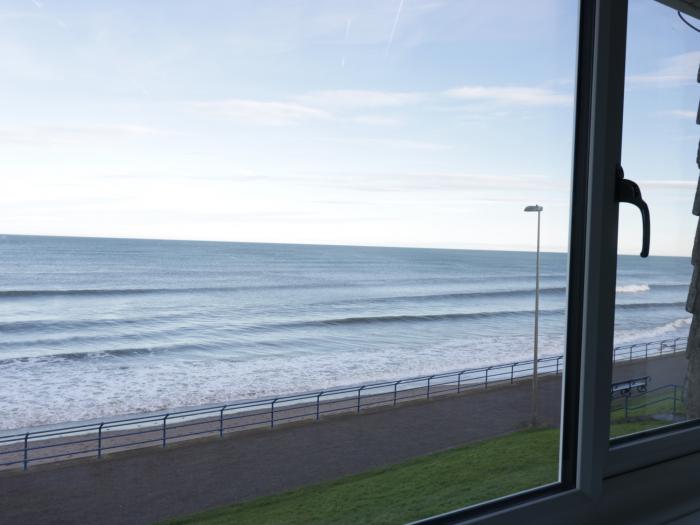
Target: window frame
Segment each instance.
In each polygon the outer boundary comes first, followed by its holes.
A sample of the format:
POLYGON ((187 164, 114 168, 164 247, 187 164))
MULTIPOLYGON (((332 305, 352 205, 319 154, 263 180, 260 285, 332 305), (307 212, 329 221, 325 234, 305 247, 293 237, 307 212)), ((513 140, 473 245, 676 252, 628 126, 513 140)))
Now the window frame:
MULTIPOLYGON (((621 160, 627 30, 628 0, 580 0, 570 226, 566 364, 563 382, 559 482, 418 521, 422 524, 463 524, 497 525, 516 522, 560 523, 565 520, 575 523, 587 523, 596 516, 616 516, 624 522, 631 499, 634 503, 635 523, 655 523, 700 508, 700 498, 688 490, 688 473, 700 468, 700 422, 686 422, 611 440, 609 411, 613 348, 619 205, 615 200, 615 171, 621 160), (670 495, 666 506, 658 504, 663 490, 670 495), (650 492, 656 497, 640 498, 640 492, 650 492)), ((683 9, 683 3, 656 0, 670 8, 683 9)))

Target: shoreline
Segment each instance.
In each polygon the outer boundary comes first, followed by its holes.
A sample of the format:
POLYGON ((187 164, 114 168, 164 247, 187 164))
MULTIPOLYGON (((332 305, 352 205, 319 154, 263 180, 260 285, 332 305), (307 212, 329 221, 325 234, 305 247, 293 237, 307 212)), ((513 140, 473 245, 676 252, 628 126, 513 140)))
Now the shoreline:
MULTIPOLYGON (((514 363, 475 370, 485 375, 462 380, 456 372, 376 384, 374 393, 368 385, 261 400, 252 400, 237 404, 200 407, 188 411, 140 415, 133 418, 63 426, 52 430, 35 430, 0 436, 0 470, 28 469, 30 465, 50 463, 79 458, 96 457, 144 447, 161 447, 209 436, 223 437, 232 434, 295 424, 311 423, 343 415, 370 413, 438 398, 463 396, 469 393, 500 390, 530 381, 531 374, 523 374, 528 370, 517 370, 514 363), (402 383, 410 388, 386 390, 391 386, 397 386, 402 383), (432 380, 432 384, 414 384, 432 380)), ((684 358, 685 351, 677 352, 617 361, 618 367, 628 362, 632 365, 674 358, 684 358)), ((554 364, 539 370, 543 379, 559 376, 563 370, 558 357, 554 364)))
MULTIPOLYGON (((392 387, 395 383, 399 385, 408 385, 425 382, 430 378, 438 380, 461 374, 465 389, 471 383, 477 383, 485 377, 484 373, 487 369, 492 371, 488 377, 488 382, 505 374, 509 380, 511 368, 513 366, 513 380, 530 376, 532 359, 492 365, 440 372, 430 375, 420 375, 401 378, 384 380, 368 383, 341 385, 319 390, 311 390, 287 393, 274 396, 260 397, 172 407, 158 410, 128 413, 80 420, 66 420, 52 423, 7 429, 0 429, 0 439, 27 433, 48 432, 70 427, 116 423, 126 420, 152 417, 157 418, 169 414, 219 409, 223 406, 231 407, 239 405, 268 404, 274 400, 292 400, 313 397, 322 392, 325 397, 353 392, 358 390, 369 391, 392 387)), ((539 372, 544 375, 550 369, 561 372, 563 364, 563 355, 543 356, 538 359, 539 372)))
MULTIPOLYGON (((301 399, 316 396, 320 391, 325 397, 348 392, 355 392, 359 389, 368 391, 391 387, 394 383, 402 386, 423 382, 427 382, 429 378, 438 380, 461 374, 464 386, 485 379, 485 371, 490 370, 489 380, 504 376, 508 379, 530 377, 532 369, 532 359, 520 361, 508 362, 484 366, 439 372, 429 375, 422 375, 376 381, 368 383, 341 385, 319 390, 310 390, 280 394, 275 396, 247 398, 191 405, 185 405, 153 410, 123 413, 76 420, 63 420, 51 423, 4 429, 0 429, 0 440, 29 433, 49 432, 71 427, 117 423, 126 420, 145 418, 158 418, 170 413, 194 412, 219 409, 223 406, 232 407, 237 405, 268 404, 274 400, 301 399)), ((614 349, 615 363, 629 359, 650 359, 657 356, 670 355, 684 351, 688 338, 678 337, 676 338, 621 345, 614 349)), ((543 374, 552 369, 557 373, 563 368, 564 355, 541 356, 538 360, 539 373, 543 374)))

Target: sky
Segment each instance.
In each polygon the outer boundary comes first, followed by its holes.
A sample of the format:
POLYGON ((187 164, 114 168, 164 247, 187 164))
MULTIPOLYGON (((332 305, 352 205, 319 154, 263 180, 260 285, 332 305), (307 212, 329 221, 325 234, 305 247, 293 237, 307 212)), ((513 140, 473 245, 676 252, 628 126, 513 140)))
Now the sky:
MULTIPOLYGON (((279 1, 87 1, 5 0, 0 9, 0 233, 237 241, 530 250, 535 246, 536 216, 522 212, 525 205, 542 204, 542 248, 547 251, 567 250, 578 10, 577 2, 560 0, 504 1, 463 0, 279 1)), ((628 177, 639 182, 652 212, 652 255, 688 255, 698 221, 690 214, 698 176, 695 160, 699 135, 694 121, 700 92, 695 80, 700 57, 698 36, 669 9, 651 0, 631 0, 630 9, 623 162, 628 177)), ((635 208, 621 207, 620 253, 638 253, 641 242, 641 221, 635 208)))

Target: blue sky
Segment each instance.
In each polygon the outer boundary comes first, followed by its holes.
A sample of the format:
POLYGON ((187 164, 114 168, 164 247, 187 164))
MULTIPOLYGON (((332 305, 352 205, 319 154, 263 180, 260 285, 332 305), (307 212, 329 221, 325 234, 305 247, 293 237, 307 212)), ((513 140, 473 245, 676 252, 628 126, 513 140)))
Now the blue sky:
MULTIPOLYGON (((536 218, 521 211, 526 204, 543 204, 543 248, 563 252, 567 242, 577 20, 577 3, 560 0, 486 2, 482 0, 264 1, 59 2, 6 0, 0 8, 0 94, 3 105, 0 126, 0 172, 4 182, 0 200, 0 231, 6 233, 508 249, 532 249, 536 218)), ((671 11, 650 0, 632 0, 623 160, 628 176, 639 181, 653 211, 652 254, 689 254, 697 222, 690 214, 698 174, 694 166, 698 135, 694 120, 700 90, 694 82, 700 55, 697 37, 671 11)), ((620 251, 637 253, 642 233, 636 210, 621 211, 620 251)))

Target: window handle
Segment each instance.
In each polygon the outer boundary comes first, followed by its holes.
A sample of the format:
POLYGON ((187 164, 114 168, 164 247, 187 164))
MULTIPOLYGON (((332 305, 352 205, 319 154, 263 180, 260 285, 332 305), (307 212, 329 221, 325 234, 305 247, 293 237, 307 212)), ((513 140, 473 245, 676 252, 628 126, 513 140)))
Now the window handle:
POLYGON ((648 256, 649 252, 650 234, 650 215, 647 203, 643 200, 641 191, 639 187, 634 181, 624 178, 624 172, 622 167, 618 166, 616 170, 616 178, 615 195, 616 201, 620 203, 624 202, 632 204, 639 208, 642 216, 643 233, 642 244, 642 248, 640 256, 644 258, 648 256))

